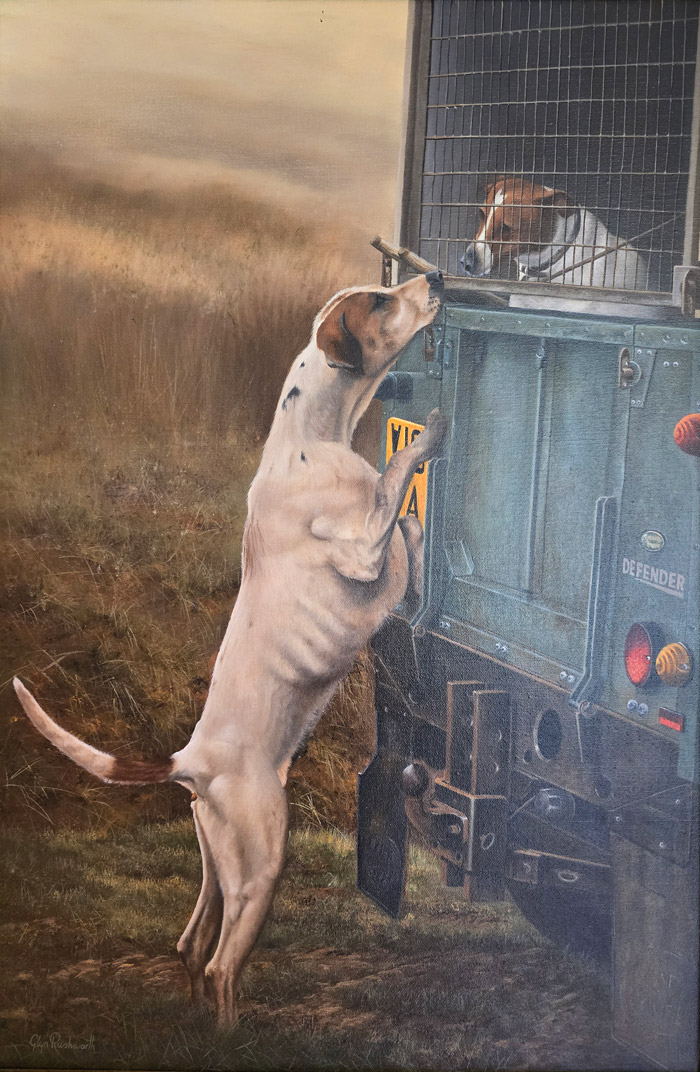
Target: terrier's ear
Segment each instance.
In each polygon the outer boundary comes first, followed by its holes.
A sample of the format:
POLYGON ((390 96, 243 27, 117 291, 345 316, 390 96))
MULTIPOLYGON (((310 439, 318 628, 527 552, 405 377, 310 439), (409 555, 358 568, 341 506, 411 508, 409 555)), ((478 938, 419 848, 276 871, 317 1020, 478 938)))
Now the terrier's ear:
POLYGON ((504 192, 505 184, 507 180, 507 176, 499 173, 493 180, 489 182, 485 192, 485 199, 488 201, 491 197, 495 198, 497 191, 504 192))
POLYGON ((368 295, 364 293, 350 294, 333 308, 318 327, 316 338, 317 345, 324 354, 328 365, 334 368, 340 368, 358 375, 363 373, 363 356, 361 342, 350 326, 358 331, 367 315, 368 295))
POLYGON ((566 210, 573 212, 576 206, 571 204, 565 191, 542 186, 533 197, 533 204, 540 204, 561 209, 566 216, 566 210))

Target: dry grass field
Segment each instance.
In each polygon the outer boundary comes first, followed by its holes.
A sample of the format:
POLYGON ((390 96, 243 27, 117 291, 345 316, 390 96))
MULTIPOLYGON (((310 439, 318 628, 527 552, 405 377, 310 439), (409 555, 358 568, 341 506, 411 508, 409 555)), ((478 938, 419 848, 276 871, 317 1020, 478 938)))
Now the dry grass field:
POLYGON ((205 185, 166 190, 141 189, 78 176, 39 153, 7 149, 3 152, 2 217, 3 264, 2 373, 3 420, 25 425, 36 419, 47 429, 68 420, 72 439, 86 421, 94 435, 101 421, 111 432, 123 423, 167 437, 197 431, 221 435, 233 431, 260 438, 266 432, 287 366, 309 337, 311 319, 325 299, 342 284, 369 277, 371 258, 358 266, 343 228, 321 229, 276 201, 242 193, 230 185, 205 185))
MULTIPOLYGON (((166 751, 186 741, 206 695, 209 667, 237 592, 245 497, 286 369, 308 339, 314 313, 338 287, 378 278, 379 257, 367 244, 374 231, 390 228, 398 146, 405 7, 403 0, 335 1, 325 10, 303 0, 181 0, 35 1, 7 0, 0 13, 0 114, 4 139, 0 147, 0 713, 4 728, 0 795, 15 823, 45 825, 69 820, 93 827, 182 813, 187 795, 178 790, 112 791, 95 785, 36 738, 19 715, 10 680, 18 672, 68 725, 110 748, 147 753, 166 751)), ((293 776, 294 817, 352 826, 355 774, 369 748, 367 673, 355 672, 293 776)))
MULTIPOLYGON (((0 585, 0 703, 5 726, 0 792, 16 823, 38 823, 71 817, 90 824, 124 822, 127 815, 165 818, 186 808, 186 793, 170 789, 114 793, 96 785, 38 740, 19 715, 9 681, 18 672, 69 725, 108 747, 152 754, 171 750, 185 742, 206 694, 209 669, 237 591, 245 497, 288 364, 307 341, 315 311, 343 282, 371 276, 372 256, 358 264, 343 239, 291 214, 278 202, 256 199, 227 185, 153 191, 80 177, 40 153, 7 149, 3 155, 0 405, 2 470, 0 585)), ((305 819, 352 825, 355 773, 369 745, 369 734, 358 732, 358 711, 366 706, 369 682, 359 670, 325 719, 328 735, 320 734, 295 775, 295 804, 305 819)))

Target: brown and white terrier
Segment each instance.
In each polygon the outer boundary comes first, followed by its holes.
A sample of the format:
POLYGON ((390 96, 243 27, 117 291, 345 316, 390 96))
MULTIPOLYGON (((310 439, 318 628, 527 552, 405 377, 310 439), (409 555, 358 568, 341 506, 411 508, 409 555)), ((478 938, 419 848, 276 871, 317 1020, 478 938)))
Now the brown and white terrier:
POLYGON ((516 262, 519 280, 549 281, 584 286, 645 290, 649 284, 647 264, 634 247, 612 234, 590 210, 572 203, 565 191, 538 184, 522 178, 500 175, 488 187, 484 204, 480 209, 480 228, 474 240, 470 242, 460 261, 464 274, 473 277, 488 277, 506 262, 516 262))

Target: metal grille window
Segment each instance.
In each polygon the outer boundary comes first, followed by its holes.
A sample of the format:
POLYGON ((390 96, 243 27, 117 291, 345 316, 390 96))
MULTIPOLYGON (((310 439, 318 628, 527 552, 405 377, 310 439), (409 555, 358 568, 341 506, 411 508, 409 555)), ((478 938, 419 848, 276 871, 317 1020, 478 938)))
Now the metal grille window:
POLYGON ((696 0, 436 0, 432 6, 420 215, 413 228, 419 254, 452 275, 478 275, 655 292, 670 292, 674 265, 683 264, 693 119, 693 101, 700 6, 696 0), (485 215, 478 215, 491 188, 485 215))

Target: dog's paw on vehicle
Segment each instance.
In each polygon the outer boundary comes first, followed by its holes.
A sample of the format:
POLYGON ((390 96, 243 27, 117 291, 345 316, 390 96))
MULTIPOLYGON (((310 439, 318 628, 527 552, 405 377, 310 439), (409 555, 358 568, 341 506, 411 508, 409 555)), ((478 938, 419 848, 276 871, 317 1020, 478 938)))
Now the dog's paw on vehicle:
POLYGON ((424 429, 417 438, 416 443, 420 444, 425 460, 441 456, 444 452, 448 431, 448 421, 439 409, 435 408, 428 415, 424 429))

